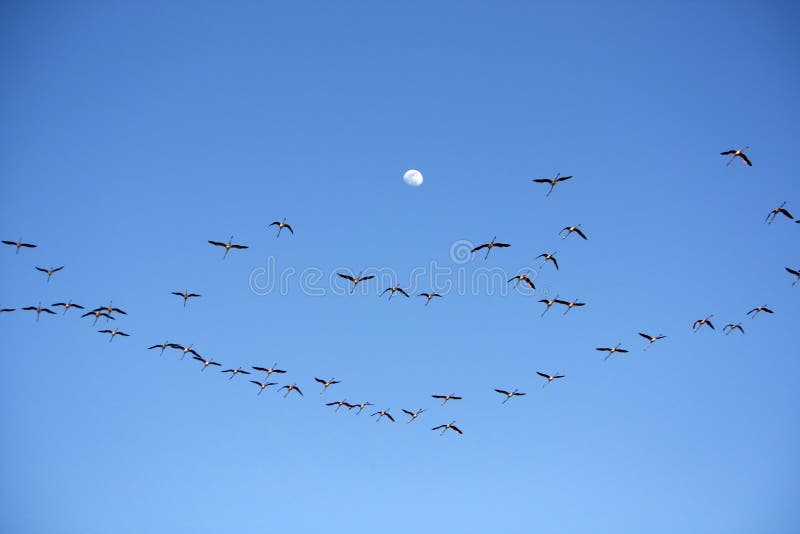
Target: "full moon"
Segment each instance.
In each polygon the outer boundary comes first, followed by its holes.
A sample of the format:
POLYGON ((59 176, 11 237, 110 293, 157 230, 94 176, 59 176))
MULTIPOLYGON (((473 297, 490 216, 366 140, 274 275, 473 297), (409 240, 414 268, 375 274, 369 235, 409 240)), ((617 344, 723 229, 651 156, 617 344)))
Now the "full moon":
POLYGON ((404 173, 403 178, 404 182, 408 185, 414 187, 420 186, 423 182, 423 177, 422 173, 417 170, 411 169, 404 173))

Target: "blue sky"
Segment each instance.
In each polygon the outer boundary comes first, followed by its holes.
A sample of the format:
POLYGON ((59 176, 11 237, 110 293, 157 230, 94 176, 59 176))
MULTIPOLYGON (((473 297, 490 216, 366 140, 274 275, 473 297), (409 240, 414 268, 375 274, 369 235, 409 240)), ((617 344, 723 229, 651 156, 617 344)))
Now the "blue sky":
POLYGON ((113 302, 129 313, 110 324, 132 334, 110 342, 73 310, 64 317, 15 312, 0 316, 0 397, 2 404, 0 531, 37 533, 318 531, 351 532, 797 532, 800 478, 796 327, 799 289, 783 268, 800 268, 799 227, 786 219, 765 226, 763 217, 781 202, 800 213, 794 153, 799 136, 798 7, 789 2, 614 3, 342 2, 265 3, 35 2, 0 6, 0 111, 1 239, 34 241, 34 250, 0 249, 1 308, 71 300, 90 308, 113 302), (493 287, 450 291, 426 308, 422 298, 377 297, 390 281, 372 279, 358 295, 342 294, 327 282, 340 269, 374 269, 407 286, 415 270, 452 269, 444 280, 473 280, 485 267, 510 276, 539 266, 538 253, 558 251, 559 272, 549 265, 535 274, 535 296, 493 287), (182 343, 231 367, 279 364, 306 395, 288 398, 210 369, 144 348, 166 340, 182 343), (390 409, 398 423, 381 422, 323 406, 344 397, 390 409), (454 242, 484 243, 494 236, 512 246, 462 264, 450 258, 454 242), (542 318, 539 298, 556 295, 589 303, 565 316, 555 307, 542 318), (262 272, 294 273, 284 290, 258 291, 251 282, 262 272), (225 258, 206 242, 230 237, 251 247, 225 258), (575 176, 545 199, 546 187, 530 181, 559 172, 575 176), (718 152, 746 145, 754 166, 727 162, 718 152), (558 239, 561 227, 580 223, 590 240, 558 239), (276 239, 268 224, 285 216, 297 233, 276 239), (465 434, 440 437, 429 429, 455 419, 465 434), (606 360, 593 348, 620 343, 632 352, 606 360), (691 322, 713 313, 716 330, 692 334, 691 322), (409 167, 424 172, 424 185, 411 189, 401 180, 409 167), (493 388, 518 389, 528 394, 502 405, 493 388), (566 378, 543 389, 536 371, 562 372, 566 378), (34 266, 66 266, 48 284, 34 266), (453 392, 465 398, 441 407, 429 395, 453 392), (669 336, 647 351, 638 331, 669 336), (321 396, 313 376, 343 380, 321 396), (722 325, 740 320, 747 334, 723 336, 722 325), (172 290, 202 293, 184 309, 172 290), (745 312, 765 303, 776 313, 745 319, 745 312), (401 408, 428 410, 408 425, 401 408))

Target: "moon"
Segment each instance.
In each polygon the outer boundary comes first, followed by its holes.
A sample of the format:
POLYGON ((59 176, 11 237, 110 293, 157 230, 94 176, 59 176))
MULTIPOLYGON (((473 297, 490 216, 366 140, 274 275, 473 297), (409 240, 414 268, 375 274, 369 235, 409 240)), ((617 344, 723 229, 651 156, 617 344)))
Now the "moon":
POLYGON ((417 170, 413 169, 409 169, 404 173, 403 178, 404 182, 408 185, 412 187, 417 187, 423 184, 423 176, 421 172, 417 170))

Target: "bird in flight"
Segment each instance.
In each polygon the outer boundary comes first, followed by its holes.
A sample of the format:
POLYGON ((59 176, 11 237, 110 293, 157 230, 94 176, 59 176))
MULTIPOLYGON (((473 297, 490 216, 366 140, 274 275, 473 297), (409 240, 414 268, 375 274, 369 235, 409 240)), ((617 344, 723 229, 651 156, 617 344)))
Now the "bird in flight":
POLYGON ((166 348, 174 348, 172 344, 168 341, 165 341, 164 343, 151 346, 146 349, 149 350, 159 348, 161 349, 160 354, 162 357, 166 348))
POLYGON ((351 294, 354 292, 359 283, 375 278, 374 275, 365 276, 361 277, 361 272, 358 277, 354 277, 346 274, 337 273, 338 276, 349 281, 353 283, 351 290, 351 294))
POLYGON ((47 274, 47 282, 49 283, 51 277, 54 273, 59 271, 63 269, 65 267, 63 266, 49 269, 43 268, 36 266, 35 269, 39 271, 47 274))
POLYGON ((540 264, 539 269, 541 269, 545 265, 547 261, 552 261, 556 269, 559 270, 559 267, 557 261, 554 256, 555 256, 556 252, 551 253, 543 253, 536 257, 536 259, 540 258, 544 258, 543 262, 540 264))
POLYGON ((704 325, 708 325, 712 330, 716 330, 710 320, 713 314, 703 319, 694 321, 693 328, 694 332, 696 332, 704 325))
POLYGON ((390 295, 389 299, 390 301, 395 292, 398 292, 403 295, 407 298, 409 298, 409 297, 408 293, 398 286, 394 286, 386 289, 378 296, 381 296, 387 292, 391 292, 390 295))
POLYGON ((555 178, 551 179, 546 178, 538 179, 533 179, 533 182, 540 183, 545 183, 550 184, 550 188, 547 193, 545 197, 549 197, 558 183, 568 180, 572 178, 572 176, 565 176, 561 177, 559 172, 555 178))
POLYGON ((574 307, 583 307, 586 303, 576 301, 578 300, 571 301, 557 300, 554 302, 560 304, 567 306, 563 315, 565 315, 574 307))
POLYGON ((200 355, 193 349, 191 344, 187 347, 182 346, 178 344, 170 344, 169 346, 182 352, 180 359, 184 359, 185 355, 188 353, 192 354, 194 359, 200 358, 200 355))
POLYGON ((221 371, 223 373, 231 373, 229 377, 229 381, 230 380, 235 376, 238 374, 248 375, 251 373, 250 372, 242 370, 240 366, 239 368, 235 369, 229 369, 221 371))
POLYGON ((452 421, 445 425, 440 425, 432 428, 433 432, 440 429, 443 429, 440 435, 443 436, 447 430, 452 430, 460 435, 464 433, 459 428, 454 425, 456 421, 452 421))
POLYGON ((567 226, 562 229, 559 233, 559 235, 563 234, 566 230, 566 234, 562 235, 562 240, 565 239, 574 232, 576 233, 585 240, 588 239, 584 233, 580 229, 580 223, 576 226, 567 226))
POLYGON ((343 399, 343 400, 331 402, 324 405, 329 406, 336 406, 336 409, 333 411, 337 411, 343 406, 345 406, 348 410, 352 410, 355 406, 356 405, 351 404, 346 401, 346 399, 343 399))
POLYGON ((745 333, 742 326, 741 327, 741 323, 728 323, 730 324, 726 324, 723 328, 723 333, 727 328, 728 330, 726 336, 728 335, 736 329, 738 329, 743 334, 745 333))
POLYGON ((39 302, 37 306, 31 306, 22 308, 23 311, 36 311, 36 322, 38 322, 40 314, 44 312, 48 314, 54 314, 56 313, 45 307, 41 307, 41 302, 39 302))
POLYGON ((22 242, 21 238, 20 240, 16 241, 16 242, 5 240, 2 241, 3 244, 14 246, 16 247, 16 252, 14 253, 18 254, 21 247, 30 248, 36 248, 36 245, 22 242))
POLYGON ((277 368, 277 362, 272 365, 274 366, 268 368, 255 366, 251 366, 254 370, 267 373, 265 379, 269 380, 270 375, 274 373, 279 374, 283 374, 287 371, 277 368))
POLYGON ((259 390, 257 394, 258 395, 259 395, 268 387, 272 385, 277 385, 277 383, 271 382, 260 382, 252 380, 250 382, 259 386, 259 390))
POLYGON ((542 316, 549 310, 552 305, 558 302, 560 302, 558 299, 558 295, 556 295, 556 297, 552 299, 548 300, 549 299, 542 299, 538 301, 546 304, 546 308, 545 309, 541 315, 542 316))
POLYGON ((269 226, 278 226, 278 231, 276 236, 276 240, 279 237, 281 232, 283 228, 287 228, 293 236, 294 233, 292 228, 289 224, 285 223, 286 219, 284 216, 283 221, 276 221, 272 222, 269 226))
POLYGON ((480 245, 472 249, 471 252, 474 253, 484 248, 488 249, 487 250, 484 259, 487 259, 489 254, 494 247, 503 248, 510 247, 510 244, 496 242, 496 235, 491 242, 480 245))
POLYGON ((327 389, 329 387, 332 385, 338 384, 342 381, 337 381, 332 378, 329 380, 325 380, 318 378, 315 377, 315 381, 322 384, 323 388, 320 394, 323 394, 327 389))
POLYGON ((639 333, 640 336, 648 340, 648 345, 643 350, 647 350, 651 345, 657 341, 666 337, 666 336, 660 334, 656 336, 651 336, 645 333, 639 333))
POLYGON ((792 286, 796 285, 799 280, 800 282, 800 269, 795 270, 788 267, 784 269, 789 273, 795 276, 796 278, 792 284, 792 286))
POLYGON ((563 378, 566 376, 558 374, 558 371, 555 375, 551 375, 541 372, 537 371, 537 375, 538 375, 546 379, 546 381, 543 385, 542 387, 546 386, 551 382, 557 379, 563 378))
POLYGON ((425 412, 425 410, 421 408, 414 412, 404 409, 402 409, 403 412, 410 416, 410 419, 406 423, 410 423, 414 421, 421 413, 425 412))
POLYGON ((115 336, 118 335, 125 337, 129 336, 130 335, 126 333, 118 330, 118 329, 111 330, 107 329, 103 329, 105 330, 100 330, 97 332, 101 333, 110 334, 109 342, 112 342, 115 336))
POLYGON ((111 301, 108 306, 95 308, 92 312, 100 311, 105 313, 111 315, 116 312, 127 316, 127 313, 121 309, 113 307, 113 301, 111 301))
POLYGON ((231 249, 235 249, 240 250, 247 249, 250 247, 243 245, 233 244, 233 236, 231 236, 228 243, 225 243, 216 241, 208 240, 208 244, 209 243, 215 246, 222 247, 226 250, 223 256, 224 260, 231 249))
POLYGON ((386 410, 379 411, 372 414, 370 415, 373 416, 378 415, 378 419, 376 419, 376 423, 380 421, 383 416, 387 417, 390 421, 395 422, 394 418, 389 414, 389 409, 384 409, 386 410))
POLYGON ((775 313, 771 310, 765 305, 763 305, 748 311, 746 315, 754 314, 752 316, 753 319, 759 312, 763 312, 771 314, 775 313))
POLYGON ((213 359, 211 359, 207 360, 199 356, 196 355, 192 358, 203 363, 203 367, 202 367, 201 371, 204 371, 207 367, 212 366, 221 366, 221 364, 217 362, 213 361, 213 359))
POLYGON ((291 391, 295 391, 302 396, 303 396, 303 394, 299 387, 295 384, 290 384, 292 385, 284 385, 283 387, 279 388, 279 391, 285 389, 287 390, 285 395, 284 396, 285 399, 288 396, 291 391))
POLYGON ((184 293, 178 292, 171 292, 171 294, 182 297, 183 299, 183 307, 187 306, 186 305, 187 300, 191 298, 201 297, 203 295, 193 293, 189 293, 187 289, 184 293))
POLYGON ((527 272, 522 274, 517 275, 509 279, 507 283, 512 283, 510 282, 515 281, 515 288, 518 287, 521 282, 527 284, 531 289, 536 290, 536 288, 534 284, 528 276, 527 272))
POLYGON ((426 307, 433 298, 442 298, 441 294, 435 293, 421 293, 417 296, 422 296, 426 298, 426 303, 425 305, 426 307))
POLYGON ((611 348, 606 347, 596 348, 597 351, 604 351, 609 352, 604 359, 604 361, 608 359, 611 355, 615 353, 620 353, 622 354, 630 352, 628 350, 619 348, 622 343, 618 343, 615 347, 611 348))
POLYGON ((736 150, 732 149, 720 153, 720 155, 726 156, 728 155, 732 156, 726 165, 730 165, 737 156, 749 166, 753 166, 751 162, 745 154, 744 151, 749 149, 749 145, 744 147, 736 150))
POLYGON ((115 318, 109 314, 101 310, 103 309, 97 309, 85 313, 81 315, 81 319, 82 318, 93 315, 95 319, 92 326, 94 326, 99 318, 99 317, 103 317, 107 320, 115 320, 115 318))
POLYGON ((767 216, 765 220, 768 224, 772 224, 778 215, 778 214, 782 214, 789 219, 794 220, 794 218, 784 207, 786 203, 785 200, 780 206, 772 210, 767 216))
POLYGON ((356 415, 360 414, 363 409, 368 406, 372 406, 373 404, 369 402, 362 402, 364 403, 360 403, 353 406, 356 407, 359 409, 356 415))
POLYGON ((446 395, 432 395, 432 398, 441 399, 443 399, 442 406, 447 402, 450 400, 462 400, 462 397, 458 396, 455 396, 453 393, 446 395))
POLYGON ((504 405, 507 401, 516 396, 523 396, 527 394, 520 392, 516 389, 510 392, 505 390, 499 389, 495 389, 493 390, 505 396, 506 397, 502 402, 504 405))
POLYGON ((72 303, 71 300, 70 301, 64 302, 59 302, 51 305, 54 307, 58 307, 62 306, 64 307, 64 311, 62 315, 65 315, 70 308, 83 309, 84 309, 84 307, 80 305, 72 303))

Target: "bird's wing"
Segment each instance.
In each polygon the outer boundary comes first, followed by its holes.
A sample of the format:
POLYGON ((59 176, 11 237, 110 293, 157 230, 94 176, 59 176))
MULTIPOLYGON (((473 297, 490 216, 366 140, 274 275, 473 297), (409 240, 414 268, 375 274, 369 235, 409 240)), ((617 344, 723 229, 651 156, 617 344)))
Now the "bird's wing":
POLYGON ((56 313, 47 308, 42 308, 41 311, 44 312, 51 314, 55 314, 56 313))
POLYGON ((739 153, 741 154, 738 154, 748 166, 752 166, 752 164, 748 157, 743 153, 739 153))
POLYGON ((609 348, 596 348, 597 351, 610 351, 613 349, 609 348))
POLYGON ((793 220, 794 220, 794 217, 785 209, 783 207, 780 211, 789 218, 793 220))
POLYGON ((557 270, 559 270, 559 268, 558 263, 555 257, 552 256, 548 259, 551 260, 552 260, 557 270))
POLYGON ((796 276, 800 276, 800 271, 794 270, 790 268, 786 267, 786 271, 796 276))
POLYGON ((511 246, 510 244, 502 243, 495 243, 494 246, 500 248, 507 248, 511 246))
POLYGON ((23 243, 21 243, 20 246, 30 248, 36 248, 37 246, 33 244, 23 243))
POLYGON ((524 396, 527 394, 523 392, 517 392, 513 394, 516 396, 524 396))
POLYGON ((202 295, 198 294, 197 294, 192 293, 188 295, 189 298, 194 297, 202 297, 202 295))
POLYGON ((269 227, 274 226, 280 226, 281 223, 277 221, 273 221, 275 222, 270 223, 269 227))
POLYGON ((260 386, 258 387, 263 387, 263 384, 257 381, 250 380, 250 382, 255 384, 258 385, 260 386))
POLYGON ((360 278, 360 281, 364 281, 369 280, 375 278, 375 276, 374 275, 370 275, 368 276, 367 276, 360 278))
POLYGON ((547 378, 549 379, 549 375, 546 374, 541 372, 537 372, 537 376, 538 375, 542 377, 547 378))
MULTIPOLYGON (((554 299, 554 301, 552 302, 565 305, 569 305, 570 303, 570 302, 558 299, 554 299)), ((545 301, 548 302, 550 301, 545 301)))
POLYGON ((284 227, 288 229, 290 232, 290 233, 294 234, 293 230, 291 226, 287 224, 285 224, 284 227))
POLYGON ((17 243, 11 241, 3 240, 2 239, 2 243, 9 245, 17 246, 17 243))
POLYGON ((414 413, 405 409, 402 409, 403 412, 413 417, 414 413))
POLYGON ((97 332, 102 333, 110 333, 108 334, 112 333, 112 331, 107 329, 103 330, 100 330, 97 332))
POLYGON ((499 389, 495 389, 493 390, 499 393, 504 395, 508 395, 509 393, 510 392, 503 390, 499 389))
POLYGON ((628 353, 629 351, 625 349, 616 349, 615 352, 624 353, 628 353))
POLYGON ((572 178, 571 174, 570 176, 564 176, 560 177, 555 181, 559 182, 568 180, 572 178))
POLYGON ((735 154, 736 151, 734 150, 729 150, 727 151, 721 152, 720 155, 730 155, 735 154))
POLYGON ((242 370, 238 371, 240 374, 243 374, 248 375, 252 373, 245 371, 242 370))
POLYGON ((471 252, 473 252, 473 253, 489 246, 488 244, 482 244, 472 249, 471 252))
POLYGON ((52 270, 53 273, 57 272, 63 269, 64 267, 65 266, 61 266, 52 270))
POLYGON ((216 366, 221 366, 221 364, 217 362, 213 362, 213 361, 208 364, 216 366))
POLYGON ((326 384, 326 381, 322 379, 318 378, 315 377, 314 380, 324 385, 326 384))
POLYGON ((331 403, 326 403, 325 406, 331 406, 339 404, 338 402, 329 402, 331 403))
POLYGON ((388 413, 383 414, 390 420, 393 422, 395 422, 394 418, 388 413))
POLYGON ((264 372, 268 372, 268 369, 262 367, 252 366, 251 366, 254 370, 264 372))
POLYGON ((454 431, 461 435, 463 433, 458 427, 451 425, 450 428, 454 431))
POLYGON ((48 270, 37 266, 35 266, 35 269, 41 272, 48 273, 48 270))
POLYGON ((446 397, 447 396, 441 395, 432 395, 431 394, 432 398, 442 399, 446 397))
POLYGON ((707 319, 706 324, 708 324, 711 329, 715 329, 713 325, 710 321, 709 321, 707 319))
POLYGON ((771 314, 775 313, 771 310, 765 307, 766 308, 762 308, 762 311, 766 312, 770 314, 771 314))
POLYGON ((648 335, 643 333, 639 333, 640 336, 648 340, 652 340, 653 339, 652 337, 648 335))
POLYGON ((76 304, 71 304, 70 306, 75 308, 78 309, 84 309, 84 307, 80 305, 76 304))
POLYGON ((379 296, 381 296, 387 292, 391 291, 392 289, 393 288, 388 288, 386 289, 382 292, 381 292, 379 296))
POLYGON ((523 277, 522 280, 524 282, 530 286, 531 288, 535 290, 536 288, 533 282, 527 277, 523 277))
POLYGON ((462 397, 456 396, 451 396, 450 399, 453 400, 462 400, 462 397))
POLYGON ((399 292, 406 297, 409 298, 409 296, 407 292, 400 288, 398 288, 398 292, 399 292))
POLYGON ((184 295, 183 293, 177 292, 171 292, 171 294, 178 296, 179 296, 183 297, 184 295))
POLYGON ((215 246, 219 246, 224 247, 226 246, 226 243, 224 243, 216 241, 208 240, 209 243, 215 246))
POLYGON ((551 180, 549 179, 533 179, 533 182, 540 183, 551 183, 551 180))
POLYGON ((352 282, 356 282, 355 281, 354 277, 345 274, 337 273, 338 276, 342 278, 346 279, 352 282))
POLYGON ((243 245, 232 244, 231 247, 231 248, 236 249, 247 249, 250 247, 243 245))
POLYGON ((577 228, 573 231, 576 233, 580 236, 585 240, 589 239, 586 236, 580 229, 577 228))
POLYGON ((443 428, 447 425, 438 425, 440 426, 433 427, 432 430, 434 430, 434 431, 439 429, 442 428, 443 428))
POLYGON ((303 395, 303 394, 301 390, 296 386, 294 388, 302 397, 303 395))

